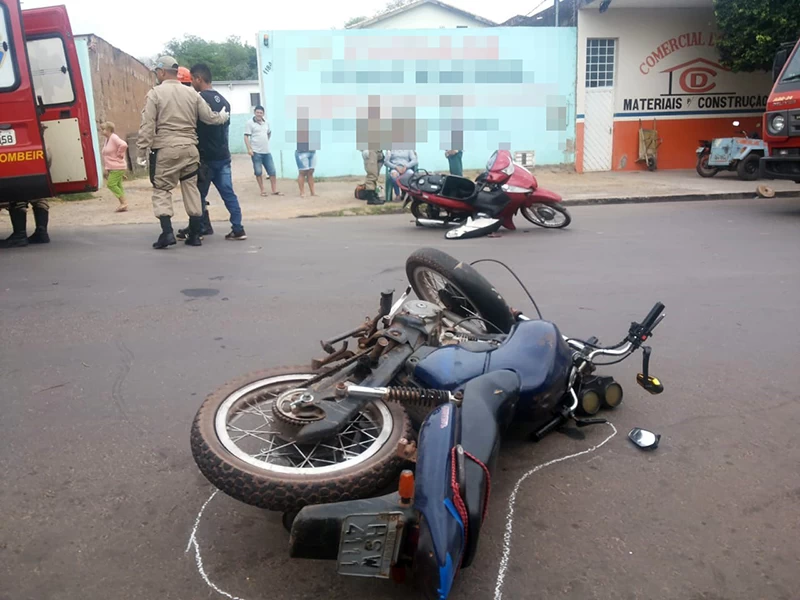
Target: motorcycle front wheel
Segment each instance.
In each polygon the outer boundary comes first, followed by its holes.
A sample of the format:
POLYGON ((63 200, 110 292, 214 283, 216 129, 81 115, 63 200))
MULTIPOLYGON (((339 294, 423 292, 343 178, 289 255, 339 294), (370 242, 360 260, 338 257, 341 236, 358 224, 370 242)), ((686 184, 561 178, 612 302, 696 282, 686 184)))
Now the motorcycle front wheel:
MULTIPOLYGON (((209 395, 198 411, 191 430, 191 447, 195 461, 203 475, 217 488, 237 500, 264 509, 289 512, 310 504, 328 503, 367 497, 386 486, 399 475, 404 461, 396 454, 401 438, 412 439, 411 423, 401 404, 376 401, 369 404, 336 436, 315 444, 298 444, 280 437, 287 427, 302 427, 302 424, 288 423, 273 411, 276 402, 303 391, 303 383, 316 375, 310 369, 301 367, 257 371, 232 381, 209 395)), ((313 419, 315 415, 311 412, 306 416, 313 419)))
POLYGON ((455 314, 461 320, 472 320, 476 327, 487 333, 507 333, 515 323, 510 307, 492 284, 467 263, 462 262, 443 252, 432 248, 423 248, 416 251, 407 259, 406 272, 408 280, 417 296, 455 314))
POLYGON ((524 206, 519 210, 525 219, 534 224, 543 228, 558 229, 567 227, 571 222, 571 217, 566 208, 555 203, 534 203, 530 207, 524 206))

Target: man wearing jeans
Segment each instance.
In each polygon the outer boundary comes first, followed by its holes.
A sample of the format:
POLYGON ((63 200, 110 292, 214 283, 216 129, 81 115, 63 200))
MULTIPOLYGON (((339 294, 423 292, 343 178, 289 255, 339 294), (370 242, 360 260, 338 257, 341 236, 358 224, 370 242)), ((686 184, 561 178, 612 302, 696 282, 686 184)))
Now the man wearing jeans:
POLYGON ((271 131, 268 123, 264 117, 264 107, 259 105, 255 108, 253 119, 248 120, 245 127, 244 140, 253 163, 254 171, 260 191, 261 196, 267 196, 263 184, 263 169, 267 170, 267 174, 270 180, 272 195, 280 195, 277 190, 276 177, 276 172, 273 159, 270 152, 270 145, 271 131))
MULTIPOLYGON (((232 231, 224 237, 228 240, 245 240, 247 236, 242 225, 242 215, 238 199, 233 189, 231 173, 231 158, 228 141, 229 123, 218 126, 212 126, 197 122, 198 149, 200 157, 200 166, 198 184, 203 206, 203 235, 213 234, 208 212, 206 198, 212 182, 215 186, 229 212, 232 231)), ((191 67, 192 85, 213 111, 219 112, 224 106, 226 111, 230 112, 230 106, 226 99, 211 86, 212 76, 208 66, 201 63, 191 67)), ((177 237, 181 239, 186 236, 188 230, 180 230, 177 237)))

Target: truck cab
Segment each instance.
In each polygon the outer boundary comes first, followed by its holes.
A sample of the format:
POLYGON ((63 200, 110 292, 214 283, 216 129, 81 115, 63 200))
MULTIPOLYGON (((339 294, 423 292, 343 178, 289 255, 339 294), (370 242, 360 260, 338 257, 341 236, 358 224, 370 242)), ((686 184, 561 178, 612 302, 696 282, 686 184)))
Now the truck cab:
POLYGON ((774 86, 769 97, 763 123, 763 136, 770 149, 769 156, 760 160, 760 177, 764 179, 774 179, 792 180, 800 184, 800 41, 794 44, 784 44, 776 55, 773 70, 774 86))
POLYGON ((65 6, 56 6, 22 11, 19 0, 0 0, 0 163, 0 207, 16 201, 28 201, 66 193, 98 190, 98 177, 95 167, 95 149, 86 97, 73 36, 65 6))

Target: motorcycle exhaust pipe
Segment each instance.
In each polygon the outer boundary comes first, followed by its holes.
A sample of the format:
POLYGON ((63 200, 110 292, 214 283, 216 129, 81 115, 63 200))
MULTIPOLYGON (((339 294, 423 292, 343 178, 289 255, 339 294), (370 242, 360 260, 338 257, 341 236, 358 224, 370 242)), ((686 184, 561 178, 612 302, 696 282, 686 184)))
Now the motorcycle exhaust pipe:
POLYGON ((423 226, 434 227, 439 227, 448 228, 453 227, 459 224, 457 222, 453 222, 440 219, 418 218, 417 223, 423 226))

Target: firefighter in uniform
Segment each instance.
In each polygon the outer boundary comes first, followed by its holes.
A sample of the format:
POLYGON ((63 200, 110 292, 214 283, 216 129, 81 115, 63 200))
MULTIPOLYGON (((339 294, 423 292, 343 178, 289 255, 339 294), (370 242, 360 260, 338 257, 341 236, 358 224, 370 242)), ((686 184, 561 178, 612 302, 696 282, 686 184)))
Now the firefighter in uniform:
POLYGON ((211 125, 222 125, 230 119, 227 111, 214 112, 198 93, 178 80, 178 63, 172 56, 162 56, 157 59, 154 70, 160 85, 153 88, 147 95, 137 142, 139 153, 138 164, 146 166, 149 152, 150 179, 153 186, 153 203, 154 213, 161 223, 162 232, 153 247, 157 249, 163 249, 176 243, 171 221, 173 214, 172 190, 180 184, 182 197, 186 211, 189 216, 189 233, 185 241, 187 245, 198 246, 202 245, 200 237, 203 210, 197 183, 199 164, 198 142, 196 126, 198 120, 211 125))
POLYGON ((6 240, 0 242, 0 246, 5 248, 22 247, 32 244, 43 244, 51 242, 47 229, 49 218, 49 205, 47 199, 36 199, 36 200, 12 202, 7 206, 12 226, 13 232, 6 240), (27 237, 27 206, 29 202, 32 207, 35 224, 35 231, 31 236, 27 237))

